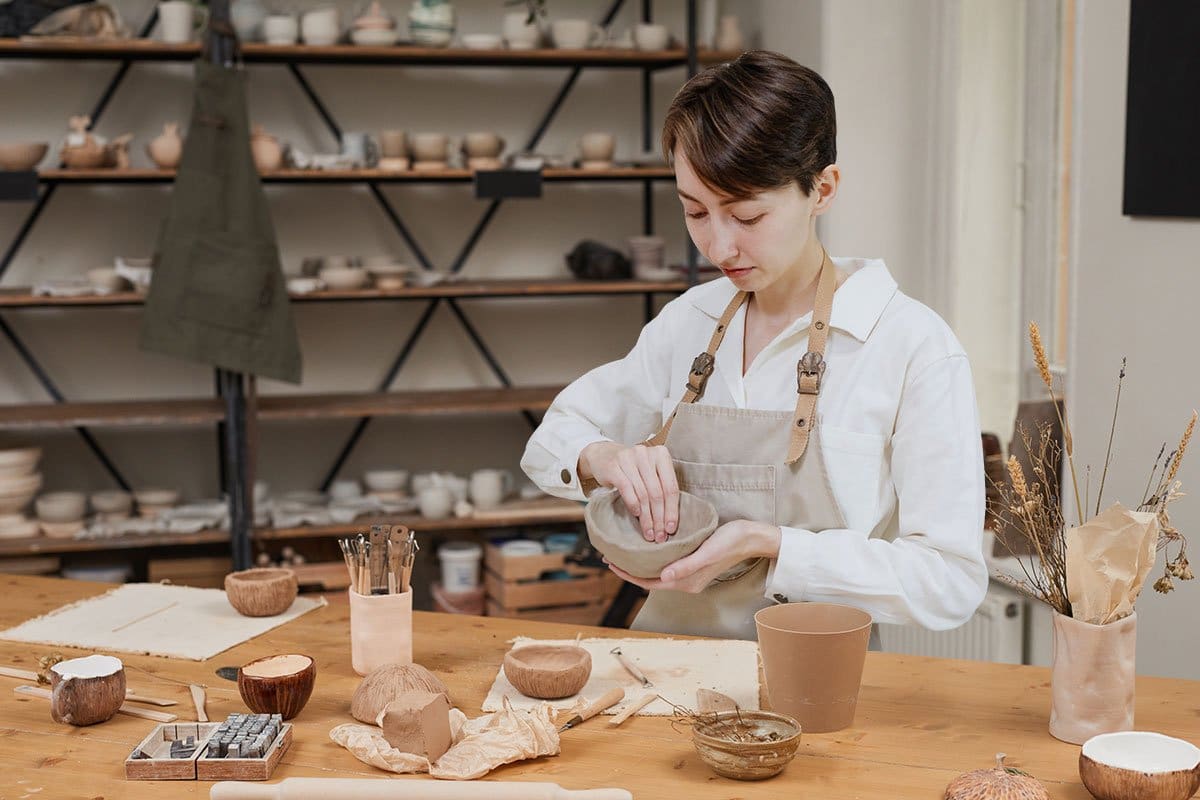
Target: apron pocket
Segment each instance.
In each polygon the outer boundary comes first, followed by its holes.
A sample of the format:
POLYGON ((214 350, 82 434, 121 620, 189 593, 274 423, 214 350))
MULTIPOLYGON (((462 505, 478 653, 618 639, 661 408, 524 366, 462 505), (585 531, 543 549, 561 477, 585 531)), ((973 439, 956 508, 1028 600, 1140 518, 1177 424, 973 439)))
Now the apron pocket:
POLYGON ((818 428, 820 444, 834 497, 849 528, 869 533, 876 522, 883 471, 884 439, 881 435, 846 430, 823 425, 818 428))
POLYGON ((192 241, 183 290, 179 300, 179 314, 183 318, 229 330, 257 334, 273 299, 277 257, 274 245, 251 234, 216 231, 197 235, 192 241))
POLYGON ((674 460, 681 489, 711 502, 716 508, 721 525, 736 518, 776 524, 775 467, 770 465, 714 464, 674 460))

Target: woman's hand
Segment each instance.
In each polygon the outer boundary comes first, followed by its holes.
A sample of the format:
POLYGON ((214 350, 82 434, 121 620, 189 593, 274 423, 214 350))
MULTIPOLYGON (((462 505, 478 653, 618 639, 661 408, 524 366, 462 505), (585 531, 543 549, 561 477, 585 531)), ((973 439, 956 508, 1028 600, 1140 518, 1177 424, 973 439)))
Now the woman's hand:
POLYGON ((676 531, 679 517, 679 489, 671 457, 666 447, 641 445, 625 446, 618 443, 605 441, 593 443, 584 448, 579 457, 578 473, 581 478, 591 477, 601 485, 614 488, 619 492, 629 512, 640 521, 644 538, 648 541, 663 542, 676 531))
POLYGON ((666 566, 658 579, 635 578, 609 562, 609 568, 622 579, 650 591, 669 590, 696 593, 701 591, 720 575, 735 565, 747 559, 759 557, 778 558, 782 533, 777 526, 745 520, 733 520, 721 526, 693 553, 666 566))

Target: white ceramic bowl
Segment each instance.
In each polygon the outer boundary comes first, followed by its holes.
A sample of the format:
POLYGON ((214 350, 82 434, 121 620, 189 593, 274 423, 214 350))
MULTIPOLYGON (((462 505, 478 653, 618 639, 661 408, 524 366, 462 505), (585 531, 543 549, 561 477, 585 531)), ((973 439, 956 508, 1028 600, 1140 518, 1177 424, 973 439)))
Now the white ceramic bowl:
POLYGON ((130 493, 119 490, 106 490, 93 493, 90 498, 92 509, 101 514, 111 514, 128 513, 132 508, 133 497, 130 493))
POLYGON ((63 539, 67 539, 74 538, 79 532, 83 530, 84 524, 82 520, 75 520, 77 521, 57 522, 40 521, 39 524, 44 535, 50 538, 63 539))
POLYGON ((410 471, 402 469, 390 469, 388 470, 374 470, 365 472, 362 479, 370 492, 397 492, 402 490, 407 486, 410 471))
POLYGON ((33 473, 22 475, 0 477, 0 498, 34 493, 41 488, 43 479, 41 473, 33 473))
POLYGON ((368 283, 369 275, 365 269, 354 267, 326 267, 320 271, 319 277, 330 290, 340 291, 353 290, 362 288, 368 283))
POLYGON ((461 37, 463 45, 466 49, 477 50, 484 50, 501 49, 503 41, 500 35, 493 34, 481 33, 479 34, 465 34, 461 37))
POLYGON ((142 488, 134 491, 133 495, 139 506, 148 506, 159 508, 174 506, 179 500, 179 491, 172 489, 150 488, 142 488))
POLYGON ((42 453, 41 449, 37 447, 15 448, 0 450, 0 479, 19 476, 26 476, 33 472, 42 453))
POLYGON ((76 522, 82 519, 85 513, 87 504, 87 496, 80 492, 60 491, 43 494, 37 498, 35 505, 39 521, 49 523, 69 523, 76 522))
POLYGON ((25 518, 21 515, 16 515, 20 520, 0 526, 0 539, 11 539, 36 537, 41 535, 41 529, 39 524, 36 520, 32 520, 25 518))
POLYGON ((398 32, 394 29, 366 28, 360 28, 351 32, 350 36, 354 45, 383 47, 395 45, 398 40, 398 32))

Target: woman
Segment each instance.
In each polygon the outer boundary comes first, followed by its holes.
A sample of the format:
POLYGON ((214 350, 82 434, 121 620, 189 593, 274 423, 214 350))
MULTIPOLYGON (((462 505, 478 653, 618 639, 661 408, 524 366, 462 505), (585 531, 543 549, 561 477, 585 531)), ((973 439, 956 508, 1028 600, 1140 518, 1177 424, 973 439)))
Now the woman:
POLYGON ((668 110, 661 142, 673 165, 689 233, 699 250, 724 272, 722 278, 693 288, 663 308, 624 359, 596 368, 559 394, 526 448, 522 466, 531 479, 551 494, 583 500, 588 486, 612 487, 640 522, 646 539, 662 542, 676 531, 680 490, 701 496, 717 506, 721 526, 697 551, 665 567, 657 580, 636 579, 610 564, 615 574, 651 592, 633 627, 667 633, 755 639, 754 612, 774 602, 823 601, 856 605, 884 623, 916 623, 931 629, 953 628, 970 618, 986 591, 987 575, 981 551, 984 497, 978 418, 969 364, 953 333, 934 312, 902 294, 881 260, 829 258, 816 235, 816 219, 830 210, 839 190, 833 95, 820 75, 776 53, 752 52, 694 77, 683 87, 668 110))

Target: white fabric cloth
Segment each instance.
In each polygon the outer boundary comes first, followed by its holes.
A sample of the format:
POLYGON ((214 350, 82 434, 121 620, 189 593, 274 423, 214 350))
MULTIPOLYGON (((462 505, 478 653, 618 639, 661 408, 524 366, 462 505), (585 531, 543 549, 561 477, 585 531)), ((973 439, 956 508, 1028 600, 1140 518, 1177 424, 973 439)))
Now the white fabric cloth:
MULTIPOLYGON (((783 532, 781 549, 766 582, 766 596, 793 601, 849 602, 871 613, 877 623, 918 624, 935 631, 959 626, 973 614, 988 587, 981 543, 985 500, 979 421, 971 374, 965 352, 945 322, 931 310, 902 293, 882 260, 833 258, 836 267, 851 274, 835 294, 824 378, 816 409, 833 490, 848 524, 846 529, 812 532, 795 520, 776 520, 783 532)), ((693 288, 668 304, 643 330, 631 353, 590 371, 562 391, 527 444, 521 467, 545 491, 566 498, 585 500, 576 471, 579 454, 586 445, 607 439, 632 445, 654 434, 682 396, 692 361, 704 348, 718 318, 737 290, 723 278, 693 288)), ((796 403, 796 362, 806 351, 811 314, 799 318, 768 345, 742 375, 745 307, 732 320, 701 403, 728 407, 791 411, 796 403)))

